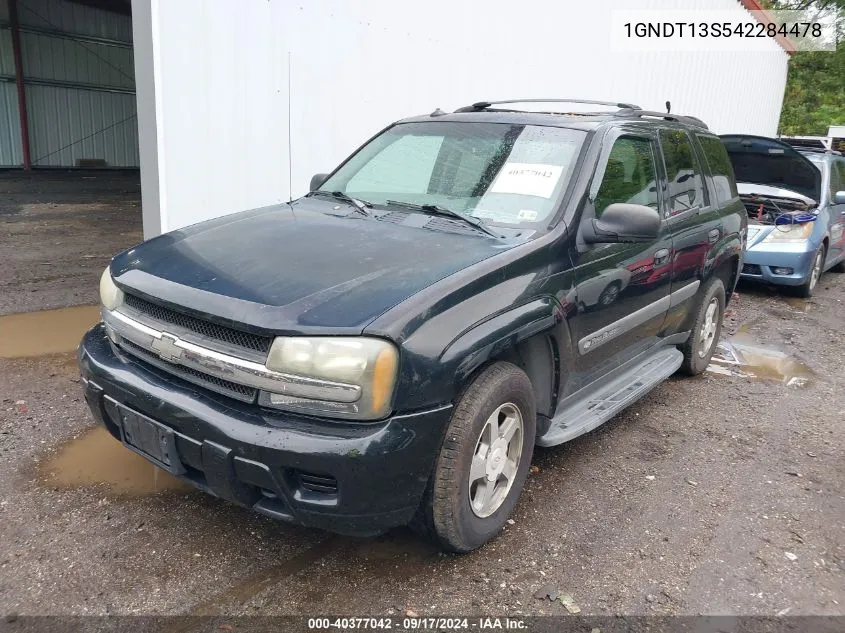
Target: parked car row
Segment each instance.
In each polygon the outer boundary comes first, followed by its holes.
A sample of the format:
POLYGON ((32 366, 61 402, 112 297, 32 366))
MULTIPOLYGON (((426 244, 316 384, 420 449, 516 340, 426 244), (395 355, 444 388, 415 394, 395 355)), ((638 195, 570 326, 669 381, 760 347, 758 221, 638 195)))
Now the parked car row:
POLYGON ((832 269, 838 272, 845 272, 845 158, 838 152, 790 145, 777 139, 743 135, 722 136, 736 173, 739 194, 749 214, 748 242, 742 273, 742 278, 791 287, 802 297, 812 296, 822 272, 832 269))
POLYGON ((699 119, 644 110, 634 105, 588 102, 611 111, 569 113, 570 101, 560 99, 549 112, 523 112, 516 101, 477 103, 452 113, 435 112, 390 124, 330 173, 315 175, 308 195, 286 204, 239 213, 159 236, 116 256, 101 278, 102 322, 86 334, 78 351, 86 398, 95 417, 125 446, 205 491, 281 520, 362 536, 409 523, 455 553, 476 549, 501 531, 525 484, 535 446, 555 446, 596 428, 678 370, 694 376, 707 368, 720 335, 724 312, 740 276, 791 283, 811 293, 821 271, 843 261, 840 159, 827 154, 800 155, 777 141, 747 137, 718 138, 699 119))

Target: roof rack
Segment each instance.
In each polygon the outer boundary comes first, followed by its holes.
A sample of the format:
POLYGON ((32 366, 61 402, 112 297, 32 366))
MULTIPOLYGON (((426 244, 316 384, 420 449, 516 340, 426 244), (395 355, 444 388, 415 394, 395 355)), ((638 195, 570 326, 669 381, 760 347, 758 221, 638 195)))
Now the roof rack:
POLYGON ((665 120, 678 122, 704 129, 710 129, 702 120, 692 116, 681 115, 677 115, 664 112, 644 110, 639 108, 633 108, 631 109, 621 109, 615 113, 618 116, 647 117, 656 118, 660 118, 665 120))
POLYGON ((550 99, 541 99, 533 98, 531 99, 518 99, 494 101, 485 101, 477 102, 469 106, 460 108, 455 112, 469 112, 483 110, 495 105, 500 105, 522 103, 571 103, 595 105, 599 105, 624 109, 640 109, 635 105, 624 103, 611 102, 591 100, 554 98, 550 99))
POLYGON ((666 112, 649 111, 632 104, 580 99, 519 99, 495 101, 485 101, 477 102, 469 106, 462 107, 454 111, 459 113, 484 111, 495 105, 500 105, 524 103, 571 103, 597 105, 619 108, 616 112, 600 113, 589 113, 597 115, 601 114, 624 117, 646 117, 661 118, 665 120, 677 122, 704 129, 710 129, 703 121, 695 117, 671 114, 666 112))
POLYGON ((843 152, 835 150, 822 147, 816 147, 796 145, 790 145, 796 150, 802 152, 806 152, 822 154, 843 155, 843 152))

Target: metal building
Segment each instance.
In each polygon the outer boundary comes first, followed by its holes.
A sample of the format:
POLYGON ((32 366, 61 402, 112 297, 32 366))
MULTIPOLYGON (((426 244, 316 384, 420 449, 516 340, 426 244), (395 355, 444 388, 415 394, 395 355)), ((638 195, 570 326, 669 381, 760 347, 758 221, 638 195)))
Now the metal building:
POLYGON ((476 2, 444 0, 411 3, 392 0, 240 0, 132 0, 140 131, 141 175, 145 235, 150 236, 227 213, 274 204, 305 193, 313 173, 329 171, 360 144, 392 120, 441 108, 448 111, 480 100, 522 97, 574 97, 631 102, 659 111, 671 100, 673 111, 699 116, 717 131, 776 135, 786 78, 788 54, 776 40, 760 39, 752 52, 621 53, 610 50, 610 26, 614 8, 727 10, 741 20, 754 21, 747 8, 760 8, 755 0, 595 0, 588 2, 541 0, 476 2))
POLYGON ((434 0, 416 4, 387 0, 130 0, 101 0, 0 0, 0 167, 26 164, 25 143, 33 166, 141 166, 144 232, 147 237, 231 212, 278 203, 305 193, 312 173, 328 171, 374 133, 395 119, 440 108, 449 110, 481 100, 527 97, 573 97, 630 102, 658 111, 670 100, 673 111, 701 117, 716 131, 775 135, 786 81, 788 54, 783 43, 763 37, 747 53, 699 51, 616 53, 610 45, 613 11, 633 9, 722 11, 748 22, 756 19, 747 11, 761 8, 757 0, 595 0, 588 2, 545 0, 506 1, 434 0), (25 117, 20 117, 20 95, 25 103, 25 117))
POLYGON ((0 167, 139 167, 131 16, 130 3, 117 0, 0 0, 0 167))

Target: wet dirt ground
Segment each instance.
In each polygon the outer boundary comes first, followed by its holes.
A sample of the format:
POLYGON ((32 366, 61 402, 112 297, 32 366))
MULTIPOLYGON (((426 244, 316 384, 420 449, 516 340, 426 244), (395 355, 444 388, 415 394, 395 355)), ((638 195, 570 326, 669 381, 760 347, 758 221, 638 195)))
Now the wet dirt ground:
MULTIPOLYGON (((765 288, 741 287, 739 300, 731 304, 718 361, 700 378, 673 378, 600 429, 561 447, 535 451, 533 473, 514 516, 499 538, 466 557, 446 555, 402 529, 375 539, 352 539, 279 523, 184 487, 151 467, 94 427, 82 397, 72 350, 60 353, 18 340, 27 355, 0 354, 0 614, 397 614, 564 614, 564 604, 533 597, 546 584, 569 595, 584 614, 845 614, 845 373, 842 362, 845 315, 845 276, 828 273, 811 301, 795 300, 765 288)), ((104 260, 121 246, 109 238, 69 254, 63 250, 84 240, 41 226, 50 236, 62 235, 62 250, 39 244, 33 221, 15 220, 16 236, 32 236, 30 247, 66 264, 73 293, 35 275, 14 255, 9 259, 9 228, 3 227, 3 300, 6 313, 93 302, 104 260), (89 266, 71 259, 92 252, 103 259, 89 266)), ((99 214, 126 221, 103 208, 82 221, 67 207, 56 219, 70 226, 86 225, 99 214)))
POLYGON ((137 171, 35 171, 29 174, 16 170, 0 170, 0 289, 0 314, 5 314, 98 303, 96 280, 113 254, 142 240, 139 175, 137 171))

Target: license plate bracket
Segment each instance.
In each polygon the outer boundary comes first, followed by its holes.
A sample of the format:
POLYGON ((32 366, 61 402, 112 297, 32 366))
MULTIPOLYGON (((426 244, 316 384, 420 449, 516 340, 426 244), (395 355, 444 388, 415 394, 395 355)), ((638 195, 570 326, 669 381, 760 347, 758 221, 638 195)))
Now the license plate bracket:
POLYGON ((116 411, 121 433, 121 440, 126 447, 152 462, 161 468, 175 475, 180 475, 186 472, 177 452, 176 443, 176 435, 173 430, 160 423, 117 402, 113 402, 112 410, 116 411))

